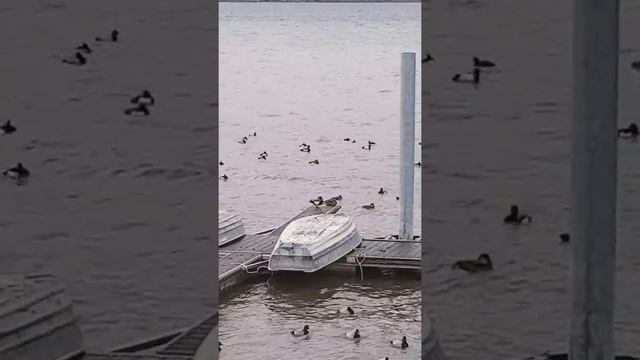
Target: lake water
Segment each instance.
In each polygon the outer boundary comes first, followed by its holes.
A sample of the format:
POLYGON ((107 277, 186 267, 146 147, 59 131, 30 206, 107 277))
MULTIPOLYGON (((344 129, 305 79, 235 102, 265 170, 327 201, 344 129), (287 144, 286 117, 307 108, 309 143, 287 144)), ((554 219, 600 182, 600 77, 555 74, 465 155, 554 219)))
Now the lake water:
MULTIPOLYGON (((219 208, 231 208, 241 213, 249 233, 280 224, 308 205, 308 199, 343 195, 343 213, 353 217, 361 234, 368 237, 396 234, 398 230, 399 153, 400 59, 402 52, 415 52, 420 59, 420 4, 220 3, 220 161, 220 173, 230 178, 219 183, 219 208), (299 152, 301 143, 311 144, 311 153, 299 152), (370 151, 361 148, 370 140, 376 143, 370 151), (373 202, 377 207, 366 211, 361 206, 373 202), (262 151, 268 152, 268 160, 257 160, 262 151), (241 138, 254 133, 245 144, 237 143, 241 138), (380 186, 389 192, 385 195, 377 195, 380 186), (342 141, 347 138, 356 139, 356 143, 342 141), (317 158, 319 165, 308 164, 317 158)), ((220 338, 223 344, 220 360, 249 359, 259 353, 261 359, 361 359, 368 358, 415 359, 419 357, 420 321, 420 278, 387 276, 361 279, 351 273, 321 274, 298 277, 274 278, 267 283, 250 284, 234 292, 220 307, 220 338), (332 312, 351 303, 358 314, 354 319, 336 318, 332 312), (288 331, 310 325, 312 336, 307 340, 294 339, 288 331), (405 334, 411 346, 405 351, 392 348, 388 340, 401 338, 405 334), (364 336, 358 345, 342 335, 358 327, 364 336)), ((420 234, 420 170, 416 167, 415 232, 420 234)), ((420 107, 417 103, 416 158, 419 162, 420 107)))
POLYGON ((207 0, 169 1, 124 1, 6 0, 0 6, 0 33, 4 34, 0 58, 3 77, 0 89, 0 122, 11 119, 19 129, 15 134, 0 137, 0 165, 3 169, 21 162, 32 172, 27 184, 20 186, 8 179, 0 179, 0 273, 50 272, 64 281, 73 300, 90 348, 104 348, 188 326, 213 311, 215 291, 211 278, 215 253, 212 203, 215 198, 215 87, 211 85, 215 55, 215 10, 207 0), (157 99, 149 117, 126 117, 122 111, 130 106, 129 99, 147 87, 157 99), (85 67, 66 66, 60 62, 84 41, 94 48, 85 67), (94 44, 95 35, 107 36, 113 27, 121 30, 121 42, 94 44))
MULTIPOLYGON (((453 358, 463 360, 481 358, 521 358, 548 350, 566 351, 568 344, 569 304, 568 282, 569 246, 560 243, 558 234, 569 230, 572 60, 572 2, 540 1, 466 1, 428 2, 423 13, 426 29, 423 47, 437 59, 426 67, 425 142, 429 147, 424 158, 425 196, 430 201, 425 206, 426 287, 423 299, 445 350, 453 358), (478 88, 452 83, 450 78, 456 73, 470 70, 473 55, 498 63, 496 70, 484 73, 478 88), (491 254, 495 271, 472 275, 450 269, 448 265, 461 258, 476 258, 481 251, 491 254), (501 223, 512 202, 533 216, 533 224, 516 229, 501 223)), ((638 219, 640 201, 637 144, 621 140, 619 147, 618 270, 616 308, 616 347, 619 354, 639 355, 640 311, 635 300, 640 291, 640 281, 636 275, 640 267, 638 260, 640 227, 638 219)), ((640 48, 636 39, 639 28, 640 5, 631 1, 621 1, 621 30, 619 123, 623 126, 639 119, 640 109, 635 104, 640 88, 640 74, 630 68, 630 62, 640 59, 640 48)))

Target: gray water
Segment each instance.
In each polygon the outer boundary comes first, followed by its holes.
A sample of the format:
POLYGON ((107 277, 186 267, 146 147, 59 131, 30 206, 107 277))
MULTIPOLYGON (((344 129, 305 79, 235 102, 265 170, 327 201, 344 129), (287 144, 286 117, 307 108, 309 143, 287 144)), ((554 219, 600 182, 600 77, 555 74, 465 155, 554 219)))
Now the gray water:
MULTIPOLYGON (((394 196, 398 195, 400 54, 407 51, 420 53, 420 4, 221 3, 220 8, 220 158, 220 173, 229 176, 229 180, 219 184, 220 209, 231 208, 242 214, 248 233, 280 224, 308 205, 308 199, 341 194, 344 198, 342 212, 353 217, 361 234, 370 237, 397 233, 399 208, 394 196), (311 153, 299 152, 298 147, 303 142, 311 145, 311 153), (248 144, 238 144, 239 139, 256 131, 257 137, 249 137, 248 144), (369 140, 376 142, 371 151, 360 149, 369 140), (269 153, 268 160, 257 160, 263 150, 269 153), (376 209, 371 211, 360 207, 375 202, 376 209), (376 194, 380 186, 389 191, 385 196, 376 194), (345 137, 355 138, 357 143, 343 142, 345 137), (307 164, 317 158, 320 165, 307 164)), ((416 359, 419 353, 420 325, 420 302, 419 279, 390 277, 366 278, 363 283, 351 273, 336 275, 320 274, 302 278, 274 278, 268 283, 249 285, 222 303, 220 310, 220 336, 223 346, 220 359, 245 359, 259 354, 262 359, 360 359, 369 358, 416 359), (355 319, 334 318, 333 311, 350 303, 359 314, 355 319), (312 337, 307 341, 293 339, 289 333, 292 328, 300 328, 306 323, 311 327, 312 337), (392 348, 387 340, 399 338, 406 335, 413 346, 404 351, 392 348), (356 326, 364 337, 358 345, 341 336, 356 326)), ((416 169, 415 229, 420 234, 420 172, 416 169)), ((419 161, 420 107, 417 103, 416 161, 419 161)))
MULTIPOLYGON (((477 1, 429 2, 423 14, 427 37, 423 39, 423 48, 437 60, 427 65, 426 99, 425 180, 425 245, 428 254, 422 264, 428 268, 424 300, 447 353, 454 359, 499 358, 521 358, 548 350, 567 351, 569 302, 568 283, 569 246, 560 243, 558 234, 569 230, 572 61, 571 57, 572 3, 553 1, 477 1), (485 73, 477 89, 449 81, 456 72, 471 70, 471 59, 474 55, 496 61, 496 70, 485 73), (488 273, 471 275, 449 269, 449 264, 460 258, 474 258, 481 252, 491 253, 495 270, 488 273), (531 226, 514 229, 501 223, 511 203, 519 204, 523 211, 534 216, 531 226)), ((637 143, 621 141, 619 147, 618 273, 616 307, 616 347, 618 353, 639 355, 640 313, 636 299, 640 290, 638 254, 640 250, 637 240, 640 234, 637 143)), ((640 73, 631 70, 630 63, 640 58, 640 47, 637 41, 640 7, 637 2, 622 1, 621 16, 620 89, 620 126, 639 120, 640 110, 635 104, 640 90, 640 73)))
POLYGON ((74 299, 89 346, 103 348, 189 325, 213 310, 215 284, 210 278, 215 253, 212 221, 215 195, 215 88, 211 83, 215 53, 215 21, 212 3, 206 0, 172 1, 102 1, 6 0, 0 7, 0 33, 4 34, 0 58, 2 81, 0 88, 0 122, 11 118, 19 130, 14 134, 0 137, 0 166, 5 169, 20 161, 32 172, 28 182, 21 186, 6 178, 0 181, 0 273, 52 272, 68 285, 69 296, 74 299), (128 99, 147 87, 157 99, 149 117, 128 117, 121 112, 130 105, 128 99), (95 48, 85 67, 66 66, 60 61, 84 41, 95 48), (96 35, 107 36, 113 27, 121 30, 121 43, 92 44, 96 35))

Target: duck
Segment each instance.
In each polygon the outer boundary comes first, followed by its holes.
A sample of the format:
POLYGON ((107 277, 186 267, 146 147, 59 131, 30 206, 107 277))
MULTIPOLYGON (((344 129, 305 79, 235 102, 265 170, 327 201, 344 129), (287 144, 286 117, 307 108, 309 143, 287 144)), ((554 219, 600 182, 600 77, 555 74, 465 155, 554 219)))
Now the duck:
POLYGON ((640 70, 640 60, 636 60, 638 61, 635 61, 631 63, 631 67, 636 70, 640 70))
POLYGON ((1 126, 0 125, 0 130, 2 130, 3 134, 10 134, 16 131, 18 129, 10 122, 12 121, 8 120, 1 126))
POLYGON ((138 104, 138 106, 133 108, 126 109, 124 112, 127 115, 140 114, 144 114, 142 115, 147 116, 151 113, 150 112, 147 105, 145 104, 138 104))
POLYGON ((96 37, 95 40, 95 41, 104 42, 109 42, 107 41, 113 42, 117 42, 119 37, 119 31, 116 29, 115 29, 111 31, 110 36, 109 38, 96 37))
POLYGON ((307 325, 305 325, 302 330, 291 330, 290 333, 294 336, 296 337, 301 336, 309 335, 309 326, 307 325))
POLYGON ((352 139, 351 143, 356 143, 356 140, 354 139, 352 139))
POLYGON ((309 202, 313 204, 313 205, 317 207, 323 204, 324 202, 322 196, 318 196, 318 198, 316 199, 309 200, 309 202))
POLYGON ((223 174, 220 178, 221 180, 226 181, 228 180, 228 176, 225 174, 223 174))
POLYGON ((471 83, 478 84, 480 79, 480 69, 478 68, 474 68, 472 72, 462 73, 456 74, 452 79, 453 82, 464 83, 471 83))
POLYGON ((570 241, 570 237, 569 233, 563 233, 559 235, 561 242, 566 243, 568 243, 570 241))
POLYGON ((136 96, 131 99, 131 103, 139 104, 154 105, 155 101, 154 97, 151 94, 148 90, 142 90, 144 91, 140 94, 136 96))
POLYGON ((368 141, 368 145, 375 145, 376 143, 372 141, 368 141))
POLYGON ((435 61, 435 60, 431 54, 426 54, 426 57, 422 59, 422 63, 427 63, 435 61))
POLYGON ((79 52, 77 52, 73 55, 75 60, 63 59, 62 62, 66 64, 76 65, 81 66, 86 64, 88 59, 79 52))
POLYGON ((218 349, 220 353, 222 344, 219 340, 219 342, 218 346, 219 344, 218 349))
POLYGON ((225 164, 221 161, 219 161, 219 165, 222 166, 225 164))
POLYGON ((387 191, 382 188, 380 188, 380 191, 379 189, 378 194, 382 195, 387 193, 387 191))
POLYGON ((258 159, 261 160, 265 160, 267 159, 267 155, 264 153, 263 153, 259 155, 258 159))
POLYGON ((303 152, 310 152, 310 145, 306 145, 306 147, 301 148, 300 151, 303 152))
POLYGON ((355 313, 355 312, 350 306, 346 306, 348 307, 341 309, 336 312, 339 314, 343 314, 354 315, 355 313))
POLYGON ((355 331, 346 333, 346 337, 352 339, 359 339, 361 336, 359 330, 360 329, 355 329, 355 331))
POLYGON ((370 144, 366 145, 368 146, 362 146, 362 149, 365 150, 371 150, 372 145, 370 144))
POLYGON ((395 347, 401 348, 404 349, 408 347, 409 346, 407 342, 406 336, 402 336, 402 341, 395 340, 391 340, 390 343, 395 347))
POLYGON ((397 200, 400 200, 400 197, 398 196, 397 195, 395 199, 397 200))
POLYGON ((238 142, 238 143, 245 144, 246 144, 248 139, 246 136, 244 137, 239 141, 238 142))
POLYGON ((414 163, 414 166, 417 167, 421 167, 422 163, 421 165, 421 162, 418 162, 414 163))
POLYGON ((532 222, 532 217, 528 215, 523 214, 519 214, 519 207, 516 205, 511 205, 510 212, 510 214, 505 217, 504 220, 505 223, 509 223, 515 225, 528 224, 532 222))
POLYGON ((374 203, 371 203, 367 205, 363 205, 362 208, 367 209, 374 209, 375 207, 374 203))
POLYGON ((473 66, 476 67, 493 67, 497 66, 493 62, 486 60, 481 60, 477 57, 473 57, 473 66))
POLYGON ((324 201, 324 203, 326 206, 333 207, 338 205, 338 203, 342 198, 341 194, 337 196, 324 201))
POLYGON ((23 179, 29 177, 30 173, 23 165, 22 163, 17 163, 17 165, 4 171, 2 174, 7 177, 14 179, 23 179))
POLYGON ((352 141, 351 140, 348 136, 347 138, 344 138, 343 141, 348 142, 352 141))
POLYGON ((253 132, 253 136, 256 137, 257 136, 257 132, 253 132))
POLYGON ((80 50, 87 54, 92 53, 92 49, 87 45, 89 44, 84 43, 83 44, 75 48, 76 50, 80 50))
POLYGON ((319 160, 315 159, 317 160, 310 161, 309 164, 319 164, 319 160))
POLYGON ((483 252, 476 260, 462 260, 455 262, 452 266, 452 270, 457 268, 469 272, 475 272, 491 270, 493 269, 492 262, 489 255, 483 252))
POLYGON ((637 138, 639 134, 639 132, 638 127, 636 123, 632 123, 625 128, 623 128, 618 130, 618 137, 637 138))

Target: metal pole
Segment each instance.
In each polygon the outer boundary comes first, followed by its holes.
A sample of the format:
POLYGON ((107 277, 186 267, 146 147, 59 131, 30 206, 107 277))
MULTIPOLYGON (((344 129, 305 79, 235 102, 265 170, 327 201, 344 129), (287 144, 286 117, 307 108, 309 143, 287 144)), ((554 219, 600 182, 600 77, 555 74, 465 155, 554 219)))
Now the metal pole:
POLYGON ((400 178, 400 222, 399 239, 413 240, 414 186, 415 124, 415 88, 416 66, 416 58, 415 53, 402 53, 401 60, 401 135, 400 178))
POLYGON ((619 0, 575 0, 574 29, 574 74, 573 123, 572 208, 571 223, 572 231, 571 300, 572 310, 569 360, 614 360, 613 320, 614 312, 617 179, 617 123, 619 24, 619 0))

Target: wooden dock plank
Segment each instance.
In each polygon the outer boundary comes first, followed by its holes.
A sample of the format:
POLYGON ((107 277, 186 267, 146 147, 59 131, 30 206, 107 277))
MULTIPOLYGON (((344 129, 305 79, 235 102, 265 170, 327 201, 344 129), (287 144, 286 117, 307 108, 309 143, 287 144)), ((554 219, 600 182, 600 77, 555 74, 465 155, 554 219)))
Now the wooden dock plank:
POLYGON ((204 319, 204 320, 188 330, 171 342, 163 349, 156 353, 160 355, 183 356, 187 356, 191 357, 195 355, 198 349, 212 330, 217 326, 219 317, 217 312, 204 319))

